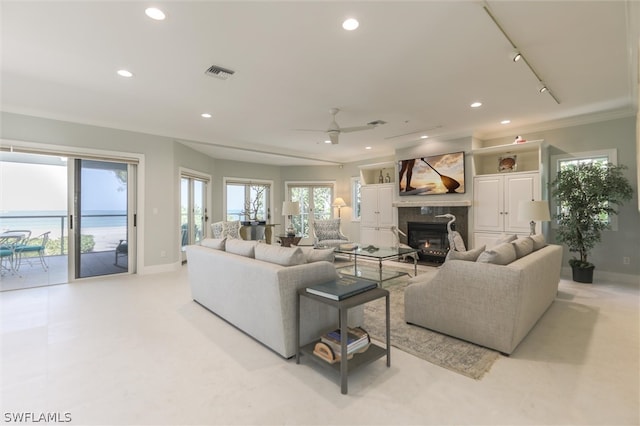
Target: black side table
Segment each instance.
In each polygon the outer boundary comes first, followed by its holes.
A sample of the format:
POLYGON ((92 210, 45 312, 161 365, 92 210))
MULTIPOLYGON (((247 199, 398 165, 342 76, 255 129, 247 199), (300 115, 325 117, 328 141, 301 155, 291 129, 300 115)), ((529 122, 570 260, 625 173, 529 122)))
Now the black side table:
POLYGON ((390 304, 389 291, 381 288, 375 288, 339 301, 308 293, 305 288, 299 288, 298 292, 296 312, 296 363, 300 364, 300 355, 304 354, 324 367, 340 373, 342 394, 347 394, 348 388, 347 382, 348 378, 348 373, 368 364, 386 355, 387 367, 390 367, 390 304), (300 300, 303 296, 339 309, 339 315, 341 338, 341 361, 330 364, 313 354, 317 340, 300 348, 300 300), (382 297, 386 298, 386 349, 372 343, 364 353, 354 354, 353 359, 347 360, 348 309, 373 301, 382 297))

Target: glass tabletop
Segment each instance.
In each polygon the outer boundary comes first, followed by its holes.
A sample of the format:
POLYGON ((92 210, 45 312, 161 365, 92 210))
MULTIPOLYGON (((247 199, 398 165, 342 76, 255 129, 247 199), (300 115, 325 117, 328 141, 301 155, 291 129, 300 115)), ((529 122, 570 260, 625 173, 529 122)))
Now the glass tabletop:
POLYGON ((412 248, 373 246, 367 246, 365 247, 359 247, 350 250, 338 248, 335 249, 335 253, 350 254, 363 257, 379 259, 385 259, 404 255, 417 252, 417 250, 412 248))

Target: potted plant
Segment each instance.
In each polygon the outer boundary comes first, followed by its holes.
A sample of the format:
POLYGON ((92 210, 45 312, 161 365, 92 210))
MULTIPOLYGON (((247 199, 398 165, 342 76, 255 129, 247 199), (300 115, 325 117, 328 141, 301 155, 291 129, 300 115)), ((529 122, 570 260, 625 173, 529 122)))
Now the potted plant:
POLYGON ((617 166, 611 163, 592 162, 567 165, 560 170, 551 185, 553 195, 559 208, 554 218, 558 219, 557 240, 566 244, 571 252, 579 253, 579 258, 574 257, 569 261, 573 274, 573 280, 578 282, 589 283, 593 282, 593 272, 595 265, 587 260, 589 253, 601 239, 601 231, 610 227, 610 216, 618 214, 617 207, 632 198, 633 189, 622 171, 627 168, 622 165, 617 166))

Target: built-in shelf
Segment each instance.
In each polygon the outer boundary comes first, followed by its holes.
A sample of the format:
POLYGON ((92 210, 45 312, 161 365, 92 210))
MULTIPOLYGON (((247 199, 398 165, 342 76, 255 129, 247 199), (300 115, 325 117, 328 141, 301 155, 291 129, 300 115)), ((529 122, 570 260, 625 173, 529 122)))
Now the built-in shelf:
POLYGON ((543 157, 544 140, 532 140, 524 143, 493 146, 475 149, 471 152, 473 157, 474 172, 474 176, 499 173, 498 166, 501 159, 506 156, 513 156, 516 163, 515 171, 520 172, 540 171, 543 157))
POLYGON ((385 183, 392 183, 396 181, 396 174, 394 162, 385 162, 383 163, 379 163, 360 166, 361 184, 366 185, 385 183), (380 176, 382 176, 382 182, 380 182, 380 176))
POLYGON ((394 207, 444 207, 471 206, 471 200, 444 201, 415 200, 417 201, 394 201, 393 204, 394 207))

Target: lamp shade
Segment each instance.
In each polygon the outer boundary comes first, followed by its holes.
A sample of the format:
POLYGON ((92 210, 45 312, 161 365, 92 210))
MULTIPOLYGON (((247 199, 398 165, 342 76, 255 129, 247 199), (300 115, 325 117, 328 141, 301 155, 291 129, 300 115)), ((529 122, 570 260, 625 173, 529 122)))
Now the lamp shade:
POLYGON ((344 207, 346 206, 346 202, 341 197, 337 197, 334 201, 332 205, 334 207, 344 207))
POLYGON ((287 216, 294 215, 298 215, 300 212, 300 207, 299 202, 285 201, 283 203, 282 211, 282 215, 287 216))
POLYGON ((551 221, 549 210, 549 206, 548 201, 544 200, 540 201, 535 201, 522 201, 519 203, 518 214, 518 220, 537 221, 551 221))

